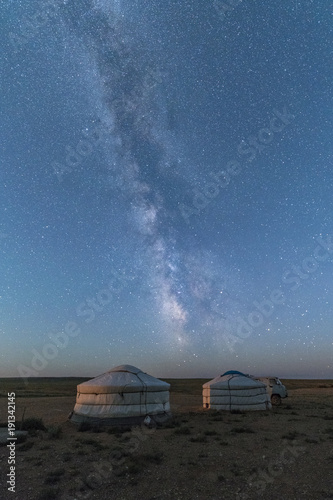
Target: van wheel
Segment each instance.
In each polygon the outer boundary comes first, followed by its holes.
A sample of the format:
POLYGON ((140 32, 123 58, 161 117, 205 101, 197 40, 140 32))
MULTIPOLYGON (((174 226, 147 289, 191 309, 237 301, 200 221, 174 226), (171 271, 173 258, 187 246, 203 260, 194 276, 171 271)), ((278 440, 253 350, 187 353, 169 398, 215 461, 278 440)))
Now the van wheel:
POLYGON ((281 397, 279 395, 275 394, 271 396, 271 401, 272 405, 277 406, 281 405, 281 397))

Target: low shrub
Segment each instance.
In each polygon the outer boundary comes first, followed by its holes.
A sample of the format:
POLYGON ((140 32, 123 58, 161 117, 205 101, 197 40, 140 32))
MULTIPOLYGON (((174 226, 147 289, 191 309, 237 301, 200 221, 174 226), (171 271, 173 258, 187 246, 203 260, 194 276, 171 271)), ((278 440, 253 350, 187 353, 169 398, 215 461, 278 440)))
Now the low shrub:
POLYGON ((33 430, 39 430, 46 431, 46 428, 41 418, 40 418, 31 417, 26 419, 20 424, 21 430, 26 430, 29 432, 33 430))
POLYGON ((19 434, 15 437, 17 437, 16 443, 17 445, 21 443, 24 443, 27 439, 27 435, 23 434, 19 434))
POLYGON ((190 441, 193 442, 207 442, 207 437, 204 435, 200 435, 190 438, 190 441))
POLYGON ((45 479, 44 483, 47 484, 54 484, 60 481, 61 477, 65 474, 65 470, 64 468, 60 468, 48 473, 45 479))
POLYGON ((107 446, 100 443, 100 442, 93 439, 89 439, 90 438, 86 439, 82 439, 81 443, 84 444, 92 446, 96 449, 98 450, 102 450, 107 448, 107 446))
POLYGON ((313 438, 307 438, 306 437, 305 442, 314 444, 318 444, 319 442, 317 439, 313 438))
POLYGON ((297 431, 291 431, 281 436, 283 440, 284 439, 293 440, 297 438, 298 437, 304 436, 306 434, 300 433, 297 431))
POLYGON ((52 426, 48 428, 48 438, 51 439, 60 439, 62 435, 62 430, 61 426, 52 426))
POLYGON ((176 429, 175 428, 174 434, 179 435, 187 435, 191 434, 191 431, 189 427, 187 426, 183 426, 176 429))
POLYGON ((55 500, 59 498, 59 490, 57 489, 51 488, 47 488, 42 490, 37 498, 37 500, 55 500))
POLYGON ((147 453, 142 455, 141 458, 145 461, 151 463, 160 464, 163 460, 163 453, 159 452, 156 452, 152 453, 147 453))
POLYGON ((18 449, 20 452, 29 450, 30 449, 33 447, 34 443, 33 441, 28 441, 18 446, 18 449))
POLYGON ((62 460, 65 462, 69 462, 72 458, 72 454, 68 451, 67 451, 65 452, 64 452, 62 456, 62 460))
POLYGON ((242 426, 244 427, 238 427, 232 428, 230 432, 233 433, 255 433, 255 431, 248 427, 242 426))
POLYGON ((129 432, 133 429, 129 426, 111 426, 113 427, 109 427, 107 431, 109 435, 110 434, 113 434, 118 436, 123 434, 124 433, 129 432))
POLYGON ((171 428, 180 427, 181 425, 181 419, 178 417, 173 417, 167 421, 164 426, 164 428, 171 428))
POLYGON ((133 460, 129 460, 125 462, 124 467, 120 467, 119 469, 114 469, 113 471, 116 476, 120 477, 125 476, 128 474, 139 474, 142 470, 142 464, 133 461, 133 460))

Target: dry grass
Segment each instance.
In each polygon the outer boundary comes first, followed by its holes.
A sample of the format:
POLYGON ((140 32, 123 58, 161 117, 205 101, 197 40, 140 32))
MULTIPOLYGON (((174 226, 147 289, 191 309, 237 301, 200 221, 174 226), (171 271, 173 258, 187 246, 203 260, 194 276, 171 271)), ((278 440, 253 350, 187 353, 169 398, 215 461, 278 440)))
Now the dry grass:
MULTIPOLYGON (((88 500, 216 500, 222 498, 227 500, 276 499, 328 500, 333 490, 332 468, 333 410, 333 381, 284 381, 289 391, 289 398, 271 411, 242 413, 222 413, 202 408, 201 386, 205 379, 171 381, 171 404, 174 417, 163 427, 151 430, 136 428, 102 430, 88 427, 82 433, 66 419, 75 404, 75 379, 62 379, 60 388, 56 388, 57 379, 34 380, 34 385, 16 399, 17 417, 21 417, 25 407, 25 420, 31 419, 31 431, 25 444, 17 446, 17 492, 10 494, 1 486, 0 499, 23 500, 72 500, 79 497, 88 500), (48 392, 54 397, 42 397, 48 392)), ((6 464, 8 453, 7 447, 0 447, 0 461, 4 464, 1 485, 5 484, 6 464)), ((6 414, 6 398, 0 398, 0 409, 3 421, 6 414)), ((13 381, 7 381, 3 391, 14 390, 13 381)))

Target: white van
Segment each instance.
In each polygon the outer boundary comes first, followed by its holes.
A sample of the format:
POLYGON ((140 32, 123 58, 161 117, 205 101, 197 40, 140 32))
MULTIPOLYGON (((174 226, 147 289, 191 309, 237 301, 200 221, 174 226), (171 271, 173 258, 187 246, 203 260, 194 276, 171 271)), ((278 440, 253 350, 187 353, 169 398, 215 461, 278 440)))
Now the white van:
POLYGON ((288 393, 286 388, 279 379, 278 377, 252 377, 257 380, 261 381, 266 384, 267 390, 271 398, 272 405, 281 405, 281 399, 288 397, 288 393))

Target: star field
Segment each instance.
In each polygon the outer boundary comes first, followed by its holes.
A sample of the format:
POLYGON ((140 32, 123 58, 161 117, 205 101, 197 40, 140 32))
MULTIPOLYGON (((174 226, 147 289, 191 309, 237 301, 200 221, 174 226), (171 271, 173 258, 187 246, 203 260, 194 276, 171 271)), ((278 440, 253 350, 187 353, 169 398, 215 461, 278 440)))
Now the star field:
POLYGON ((260 375, 273 374, 283 377, 333 378, 333 291, 332 112, 331 15, 329 2, 236 2, 226 11, 223 2, 177 1, 36 0, 3 3, 1 65, 2 69, 0 223, 1 281, 0 306, 1 376, 93 376, 120 364, 132 364, 159 377, 208 377, 233 369, 260 375))

